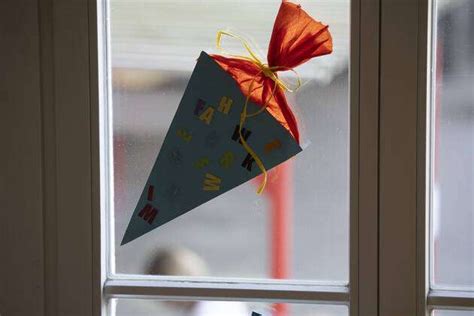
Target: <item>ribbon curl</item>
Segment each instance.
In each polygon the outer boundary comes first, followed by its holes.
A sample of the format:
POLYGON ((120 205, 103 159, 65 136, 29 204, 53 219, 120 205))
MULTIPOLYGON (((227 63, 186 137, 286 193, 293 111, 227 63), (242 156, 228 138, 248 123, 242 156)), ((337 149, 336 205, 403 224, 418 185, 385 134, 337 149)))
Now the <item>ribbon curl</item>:
POLYGON ((251 155, 262 172, 263 180, 257 191, 258 195, 262 193, 267 181, 267 173, 262 161, 246 142, 241 133, 242 127, 248 117, 254 116, 266 110, 299 142, 299 133, 296 119, 287 102, 284 91, 292 92, 301 86, 301 81, 294 68, 314 57, 325 55, 332 52, 332 39, 327 26, 311 18, 299 5, 283 0, 278 13, 273 29, 267 56, 268 63, 263 63, 246 40, 239 36, 225 31, 218 31, 217 36, 217 48, 222 50, 221 43, 223 35, 229 36, 238 39, 247 51, 250 56, 230 55, 226 57, 217 54, 211 56, 237 83, 242 92, 247 98, 240 117, 239 133, 241 142, 246 151, 251 155), (296 85, 293 89, 285 82, 278 77, 277 71, 292 71, 298 76, 296 85), (263 107, 258 111, 247 115, 247 109, 249 100, 263 107))

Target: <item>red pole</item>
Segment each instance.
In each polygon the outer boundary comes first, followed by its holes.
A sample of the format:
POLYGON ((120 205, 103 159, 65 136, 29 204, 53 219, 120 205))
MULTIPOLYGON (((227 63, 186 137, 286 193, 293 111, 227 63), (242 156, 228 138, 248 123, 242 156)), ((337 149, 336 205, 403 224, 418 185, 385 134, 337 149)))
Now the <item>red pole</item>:
MULTIPOLYGON (((285 279, 289 277, 290 273, 291 237, 293 196, 292 173, 292 165, 291 161, 287 161, 269 172, 267 185, 264 191, 270 199, 271 215, 270 228, 271 236, 271 277, 277 279, 285 279)), ((282 303, 274 304, 274 316, 284 316, 288 315, 288 306, 282 303)))

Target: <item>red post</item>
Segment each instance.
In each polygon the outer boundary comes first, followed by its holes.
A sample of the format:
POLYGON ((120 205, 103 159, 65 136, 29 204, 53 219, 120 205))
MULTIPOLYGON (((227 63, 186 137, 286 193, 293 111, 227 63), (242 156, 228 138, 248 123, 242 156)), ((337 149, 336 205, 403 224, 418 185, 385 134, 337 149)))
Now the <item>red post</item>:
MULTIPOLYGON (((268 181, 264 193, 269 197, 270 203, 270 214, 271 218, 270 222, 271 258, 271 277, 277 279, 287 279, 290 275, 290 269, 292 225, 293 192, 292 175, 292 162, 288 161, 271 170, 268 175, 268 181)), ((286 304, 278 303, 274 305, 274 311, 273 316, 284 316, 288 315, 288 307, 286 304)))

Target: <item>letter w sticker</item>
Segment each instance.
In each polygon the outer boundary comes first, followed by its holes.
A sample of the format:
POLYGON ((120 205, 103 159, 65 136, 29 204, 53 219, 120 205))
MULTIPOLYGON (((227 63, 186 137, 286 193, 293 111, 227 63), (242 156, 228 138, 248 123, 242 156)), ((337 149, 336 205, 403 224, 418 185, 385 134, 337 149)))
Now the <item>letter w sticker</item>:
POLYGON ((150 224, 152 224, 158 212, 159 211, 152 206, 153 205, 148 204, 147 203, 139 213, 138 216, 142 218, 150 224))
POLYGON ((221 179, 220 178, 209 173, 206 173, 205 176, 203 186, 203 190, 206 191, 216 191, 220 190, 221 179))

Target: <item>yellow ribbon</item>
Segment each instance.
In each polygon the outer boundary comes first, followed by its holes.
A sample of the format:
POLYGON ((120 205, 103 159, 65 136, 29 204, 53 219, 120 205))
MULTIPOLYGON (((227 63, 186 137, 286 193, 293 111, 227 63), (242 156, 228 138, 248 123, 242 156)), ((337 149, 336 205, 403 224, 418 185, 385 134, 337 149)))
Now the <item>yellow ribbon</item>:
POLYGON ((260 72, 256 74, 251 83, 247 94, 245 103, 241 113, 239 127, 239 133, 240 141, 245 150, 248 152, 255 161, 257 165, 262 172, 263 178, 262 182, 257 190, 257 194, 261 194, 266 186, 268 176, 265 166, 259 157, 247 143, 242 134, 242 128, 247 118, 255 116, 263 112, 266 108, 273 97, 277 87, 279 87, 289 92, 295 92, 301 85, 301 80, 298 74, 294 69, 285 67, 275 66, 270 67, 267 63, 263 63, 256 53, 253 50, 247 40, 238 35, 222 30, 217 32, 216 47, 227 55, 249 61, 253 63, 260 68, 260 72), (269 99, 265 101, 265 103, 262 108, 255 112, 247 115, 248 102, 253 91, 253 86, 256 79, 261 73, 275 82, 275 84, 269 99), (249 56, 227 54, 221 46, 222 36, 224 35, 237 39, 238 39, 249 54, 249 56), (297 80, 297 84, 293 89, 289 87, 289 85, 278 77, 276 71, 280 70, 289 70, 296 74, 297 80))

